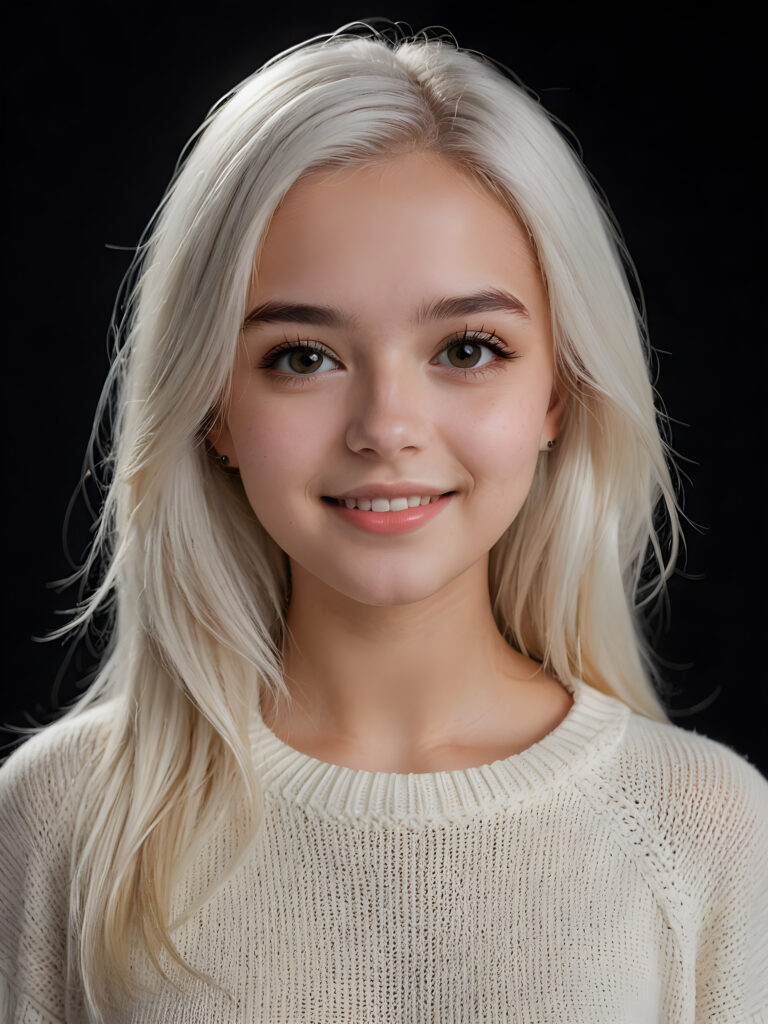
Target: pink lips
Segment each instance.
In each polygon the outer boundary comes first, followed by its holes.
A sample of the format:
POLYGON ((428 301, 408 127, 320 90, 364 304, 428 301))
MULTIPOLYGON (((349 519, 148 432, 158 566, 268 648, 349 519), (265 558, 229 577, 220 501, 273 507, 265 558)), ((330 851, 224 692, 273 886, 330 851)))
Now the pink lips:
POLYGON ((446 506, 454 495, 446 494, 427 505, 404 509, 400 511, 380 513, 358 509, 349 509, 344 504, 329 505, 330 511, 337 514, 354 526, 372 533, 380 534, 399 533, 414 529, 432 519, 446 506))

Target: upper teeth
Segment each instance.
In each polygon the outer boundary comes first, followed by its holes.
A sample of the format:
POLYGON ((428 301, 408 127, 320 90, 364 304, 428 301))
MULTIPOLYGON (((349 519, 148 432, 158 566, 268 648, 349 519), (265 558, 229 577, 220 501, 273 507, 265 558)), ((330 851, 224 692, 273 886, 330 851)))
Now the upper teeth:
POLYGON ((388 499, 384 497, 371 499, 363 498, 341 498, 348 509, 356 508, 367 511, 381 512, 398 511, 435 502, 440 497, 439 495, 425 496, 413 496, 388 499))

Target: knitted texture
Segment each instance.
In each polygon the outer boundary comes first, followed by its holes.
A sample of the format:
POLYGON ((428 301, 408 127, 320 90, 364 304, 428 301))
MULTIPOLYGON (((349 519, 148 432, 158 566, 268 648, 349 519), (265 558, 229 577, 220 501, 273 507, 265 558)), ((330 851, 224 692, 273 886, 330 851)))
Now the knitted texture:
MULTIPOLYGON (((469 769, 410 775, 357 770, 316 760, 285 745, 256 715, 252 749, 264 785, 266 818, 251 855, 220 890, 172 935, 181 955, 227 990, 188 980, 182 992, 162 983, 111 1018, 120 1024, 226 1024, 230 1022, 328 1024, 430 1024, 511 1022, 547 1024, 768 1021, 768 783, 748 761, 721 743, 678 727, 649 721, 617 701, 579 682, 569 714, 543 740, 509 758, 469 769)), ((107 708, 52 727, 21 746, 0 772, 0 1021, 23 1022, 85 1021, 77 991, 65 992, 67 881, 73 819, 87 762, 110 718, 107 708)), ((224 861, 233 836, 215 836, 177 885, 173 911, 180 912, 224 861)), ((147 959, 137 950, 135 968, 142 977, 147 959)))

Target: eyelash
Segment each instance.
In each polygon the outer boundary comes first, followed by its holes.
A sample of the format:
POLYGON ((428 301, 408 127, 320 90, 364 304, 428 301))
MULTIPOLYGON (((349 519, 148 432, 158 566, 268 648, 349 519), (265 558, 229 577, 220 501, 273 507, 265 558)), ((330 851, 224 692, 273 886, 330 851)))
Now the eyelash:
MULTIPOLYGON (((512 360, 517 358, 517 353, 506 348, 494 332, 473 331, 465 330, 449 340, 441 349, 438 355, 452 347, 463 342, 482 346, 493 352, 499 359, 478 369, 469 368, 451 367, 440 364, 453 375, 476 379, 484 377, 488 373, 494 373, 501 369, 500 360, 512 360)), ((258 365, 258 369, 265 369, 285 383, 302 385, 321 374, 291 374, 273 370, 274 366, 280 357, 286 353, 299 349, 307 349, 321 353, 337 363, 339 361, 323 345, 310 339, 297 338, 293 342, 287 339, 268 352, 258 365)))

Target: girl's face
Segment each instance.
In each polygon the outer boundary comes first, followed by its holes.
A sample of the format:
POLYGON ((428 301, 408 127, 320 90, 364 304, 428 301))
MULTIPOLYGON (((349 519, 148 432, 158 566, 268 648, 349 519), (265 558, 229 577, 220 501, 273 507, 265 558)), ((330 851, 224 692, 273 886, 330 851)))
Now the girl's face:
POLYGON ((428 598, 465 574, 486 572, 488 552, 515 518, 529 490, 539 455, 556 435, 561 403, 554 390, 552 342, 546 292, 526 233, 505 206, 442 157, 421 153, 390 158, 367 167, 313 173, 291 189, 273 218, 261 256, 233 378, 233 395, 224 430, 210 438, 239 467, 246 494, 260 522, 289 557, 319 582, 357 602, 379 606, 408 604, 428 598), (328 499, 371 490, 386 496, 451 495, 435 504, 405 512, 352 512, 328 499))

